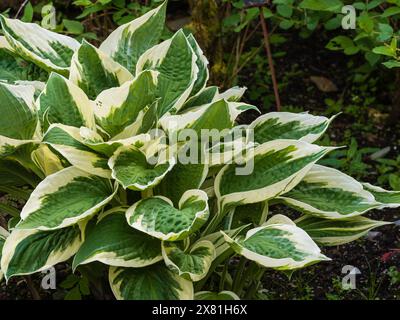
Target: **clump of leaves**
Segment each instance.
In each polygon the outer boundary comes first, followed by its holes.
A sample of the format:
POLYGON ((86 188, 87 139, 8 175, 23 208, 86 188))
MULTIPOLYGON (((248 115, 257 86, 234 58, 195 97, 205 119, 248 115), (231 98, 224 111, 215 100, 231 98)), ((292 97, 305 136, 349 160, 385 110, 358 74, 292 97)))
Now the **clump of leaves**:
MULTIPOLYGON (((313 144, 327 129, 332 119, 305 114, 271 113, 261 116, 248 126, 237 126, 235 121, 242 112, 255 107, 239 101, 245 90, 237 87, 220 94, 218 87, 207 87, 208 63, 194 37, 180 30, 169 39, 160 43, 167 8, 165 1, 161 6, 118 28, 97 48, 85 41, 81 43, 73 39, 21 21, 0 17, 4 35, 1 50, 14 59, 23 59, 49 75, 45 82, 38 79, 5 79, 0 84, 0 176, 0 183, 10 187, 30 185, 32 191, 17 220, 0 230, 2 251, 1 270, 6 279, 41 271, 61 262, 68 262, 74 272, 83 265, 89 269, 92 262, 100 262, 108 267, 110 287, 117 299, 233 299, 256 296, 265 267, 289 272, 328 259, 318 246, 343 244, 359 238, 371 229, 387 223, 361 217, 369 210, 400 205, 400 194, 358 182, 342 172, 317 164, 332 148, 313 144), (303 214, 295 222, 274 211, 274 203, 283 203, 303 214), (201 139, 206 129, 218 132, 218 140, 204 143, 201 139), (244 270, 250 260, 250 268, 231 277, 238 256, 242 257, 238 270, 244 270), (202 161, 182 162, 188 152, 199 155, 202 161), (239 132, 231 142, 225 137, 239 132)), ((88 294, 87 286, 71 276, 74 289, 79 282, 79 294, 88 294)), ((79 295, 76 288, 71 297, 79 295)), ((10 73, 19 69, 8 68, 10 73)))

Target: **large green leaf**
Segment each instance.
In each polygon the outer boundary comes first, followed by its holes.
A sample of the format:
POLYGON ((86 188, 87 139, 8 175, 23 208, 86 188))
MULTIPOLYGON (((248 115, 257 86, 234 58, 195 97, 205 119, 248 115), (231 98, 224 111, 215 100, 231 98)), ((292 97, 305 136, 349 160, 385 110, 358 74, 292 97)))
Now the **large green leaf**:
POLYGON ((400 191, 392 191, 386 190, 380 187, 374 186, 368 183, 364 183, 363 185, 364 189, 371 193, 372 193, 376 200, 382 204, 379 207, 379 209, 388 208, 395 208, 400 207, 400 191))
POLYGON ((8 43, 5 37, 0 36, 0 80, 6 81, 8 83, 14 83, 14 85, 16 81, 47 81, 48 73, 34 64, 21 58, 14 52, 12 48, 8 43))
POLYGON ((1 258, 1 268, 7 280, 13 276, 30 274, 47 269, 56 264, 67 260, 77 252, 82 241, 81 228, 77 225, 57 230, 48 231, 32 230, 22 230, 14 229, 9 237, 7 238, 3 248, 3 254, 1 258))
POLYGON ((267 200, 278 196, 289 191, 297 185, 316 162, 333 148, 316 146, 305 142, 293 140, 274 140, 263 144, 255 148, 253 152, 248 152, 244 161, 244 165, 250 168, 254 165, 254 169, 248 175, 239 175, 236 170, 239 166, 235 164, 231 164, 227 165, 218 173, 215 184, 215 190, 218 198, 223 206, 239 204, 254 203, 267 200))
POLYGON ((18 20, 5 18, 4 16, 0 16, 1 25, 7 40, 15 52, 25 59, 33 62, 42 68, 48 71, 54 71, 67 76, 72 56, 79 46, 79 42, 74 39, 67 36, 58 34, 43 28, 37 24, 31 23, 25 23, 18 20))
POLYGON ((115 297, 119 300, 193 300, 193 283, 182 278, 172 272, 163 264, 159 263, 151 266, 140 268, 132 268, 110 267, 109 278, 110 285, 115 297))
POLYGON ((170 150, 160 145, 159 147, 146 149, 145 150, 132 146, 126 146, 120 147, 109 161, 109 165, 112 170, 112 177, 118 181, 124 188, 128 188, 134 190, 144 190, 156 186, 173 167, 175 165, 176 161, 170 150), (150 157, 155 156, 159 151, 159 157, 153 161, 149 161, 150 157), (145 152, 151 149, 151 153, 145 152))
POLYGON ((163 115, 168 112, 176 112, 181 108, 189 96, 193 88, 195 82, 197 78, 198 70, 196 63, 197 58, 186 37, 181 29, 170 39, 165 41, 158 45, 153 47, 145 52, 140 58, 137 64, 136 74, 144 70, 149 69, 159 71, 157 94, 161 99, 159 107, 159 116, 163 115))
POLYGON ((111 178, 111 172, 107 164, 108 158, 103 154, 93 149, 96 147, 105 151, 110 151, 114 150, 120 146, 120 143, 115 146, 103 143, 102 138, 88 128, 85 130, 70 126, 58 124, 51 124, 43 138, 43 142, 55 150, 65 158, 73 165, 78 168, 87 172, 106 178, 111 178), (85 140, 82 134, 89 132, 92 137, 91 143, 93 144, 94 148, 89 147, 89 142, 85 144, 85 140))
POLYGON ((100 49, 126 68, 134 75, 136 71, 136 64, 139 58, 145 51, 158 43, 164 28, 167 0, 164 3, 155 9, 150 11, 138 18, 130 22, 119 27, 113 32, 108 37, 101 45, 100 49))
POLYGON ((254 140, 259 143, 270 141, 277 139, 291 139, 300 140, 311 143, 317 140, 326 130, 331 122, 334 118, 329 119, 325 117, 316 116, 306 113, 273 112, 272 112, 260 117, 250 124, 249 129, 254 130, 254 140))
POLYGON ((107 89, 120 86, 128 81, 133 80, 133 75, 121 65, 99 50, 84 40, 79 48, 72 57, 69 79, 83 90, 87 94, 89 98, 93 100, 103 91, 107 89))
POLYGON ((13 153, 18 146, 36 141, 37 137, 36 136, 38 121, 34 99, 34 87, 21 85, 11 85, 0 82, 0 109, 2 114, 0 118, 0 156, 4 156, 13 153))
POLYGON ((99 261, 108 265, 126 267, 142 267, 150 265, 162 260, 161 249, 161 241, 137 230, 132 228, 126 223, 125 212, 122 208, 114 208, 111 212, 107 212, 100 216, 95 226, 88 233, 82 245, 76 255, 73 262, 74 270, 78 265, 85 264, 95 261, 99 261))
POLYGON ((52 72, 44 90, 40 95, 38 99, 38 105, 39 113, 44 130, 47 130, 48 126, 53 123, 58 123, 66 125, 73 126, 78 128, 82 126, 90 128, 94 131, 96 128, 92 104, 84 92, 77 86, 62 76, 52 72))
POLYGON ((190 249, 189 251, 184 251, 175 242, 163 242, 162 247, 162 252, 166 265, 175 273, 184 278, 195 282, 201 280, 206 276, 213 261, 216 255, 215 248, 212 242, 203 240, 195 243, 190 249))
POLYGON ((21 220, 16 227, 18 229, 27 229, 52 230, 66 227, 74 224, 81 220, 90 216, 97 212, 112 199, 116 191, 110 180, 98 177, 82 171, 73 167, 69 167, 45 178, 32 193, 28 201, 21 212, 21 220))
POLYGON ((323 255, 318 247, 306 232, 298 227, 287 218, 285 219, 279 217, 259 227, 249 230, 244 238, 240 237, 233 239, 223 232, 225 239, 235 251, 237 253, 265 267, 281 270, 289 270, 301 268, 321 261, 330 259, 323 255))
POLYGON ((128 126, 132 124, 137 120, 139 113, 152 104, 156 98, 155 94, 157 81, 157 72, 151 71, 142 71, 133 81, 127 82, 123 85, 121 87, 113 88, 103 91, 96 99, 94 107, 97 123, 112 137, 113 137, 120 133, 128 126))
POLYGON ((305 231, 318 244, 326 246, 335 246, 348 243, 358 239, 366 234, 373 229, 390 223, 383 221, 377 221, 362 217, 355 217, 338 220, 327 219, 305 215, 297 220, 295 222, 297 226, 305 231))
POLYGON ((208 200, 207 194, 203 191, 199 190, 188 190, 183 195, 179 202, 179 208, 175 208, 169 199, 161 196, 157 196, 141 200, 128 209, 126 215, 128 223, 134 228, 138 230, 165 241, 175 241, 184 239, 201 228, 207 220, 209 215, 208 200))
POLYGON ((373 195, 369 192, 363 189, 363 185, 351 177, 337 170, 319 165, 314 165, 300 183, 292 190, 279 197, 286 204, 297 210, 310 214, 330 219, 336 219, 347 218, 363 214, 369 210, 379 207, 380 203, 376 201, 373 195))

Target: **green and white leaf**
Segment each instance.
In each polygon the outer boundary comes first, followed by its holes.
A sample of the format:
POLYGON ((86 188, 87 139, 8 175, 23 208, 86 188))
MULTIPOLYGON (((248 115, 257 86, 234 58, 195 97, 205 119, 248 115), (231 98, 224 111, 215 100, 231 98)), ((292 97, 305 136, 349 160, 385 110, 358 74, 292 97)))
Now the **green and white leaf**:
POLYGON ((319 165, 314 165, 299 184, 292 190, 279 197, 284 203, 302 212, 329 219, 341 219, 361 215, 370 210, 379 207, 380 203, 375 200, 374 196, 363 188, 362 184, 351 177, 335 169, 319 165))
POLYGON ((1 258, 1 268, 7 280, 14 276, 31 274, 37 272, 48 269, 56 264, 67 260, 75 254, 81 245, 82 239, 81 229, 77 224, 70 227, 51 231, 31 230, 24 230, 14 229, 9 237, 7 238, 3 248, 3 254, 1 258))
POLYGON ((138 18, 126 24, 122 25, 112 32, 105 41, 101 44, 99 49, 108 55, 116 61, 125 67, 134 75, 136 71, 136 65, 139 58, 146 50, 158 44, 164 28, 167 0, 161 5, 138 18))
POLYGON ((99 261, 105 264, 114 266, 139 268, 153 264, 162 260, 161 247, 161 241, 137 230, 132 228, 127 224, 125 216, 125 210, 121 208, 115 208, 110 211, 100 215, 96 225, 87 234, 85 240, 76 255, 73 262, 73 269, 80 265, 89 263, 95 261, 99 261))
POLYGON ((133 75, 125 68, 103 52, 84 40, 79 49, 74 54, 72 58, 69 79, 83 90, 92 101, 103 91, 107 89, 120 86, 126 82, 133 80, 133 75))
POLYGON ((192 90, 197 79, 198 69, 196 64, 197 58, 191 46, 182 30, 180 30, 170 39, 166 40, 160 44, 153 47, 146 51, 140 58, 137 64, 136 74, 147 69, 159 71, 157 96, 161 97, 159 108, 159 115, 161 116, 168 112, 173 113, 178 111, 189 97, 192 90))
POLYGON ((209 80, 209 76, 208 65, 209 63, 202 50, 197 42, 195 38, 192 34, 191 34, 187 36, 188 41, 197 57, 197 59, 196 63, 199 71, 197 77, 196 81, 191 92, 190 96, 192 96, 196 95, 204 89, 208 80, 209 80))
POLYGON ((25 60, 18 55, 9 44, 4 36, 0 36, 0 80, 12 84, 16 84, 16 82, 27 81, 47 81, 48 73, 33 63, 25 60))
MULTIPOLYGON (((5 243, 6 239, 9 235, 9 232, 3 228, 1 226, 0 229, 0 262, 1 260, 2 254, 2 250, 5 243)), ((1 267, 0 265, 0 283, 3 277, 3 273, 1 267)))
POLYGON ((215 183, 215 192, 223 208, 227 205, 234 205, 259 202, 267 200, 288 192, 296 186, 303 178, 315 163, 331 150, 332 148, 313 145, 302 141, 278 139, 273 141, 267 142, 254 148, 249 150, 245 156, 244 163, 241 167, 247 167, 251 173, 246 175, 238 175, 236 171, 239 166, 233 163, 225 166, 217 175, 215 183))
POLYGON ((132 268, 110 267, 109 276, 110 286, 115 297, 119 300, 193 300, 193 283, 180 277, 168 269, 164 264, 159 263, 157 264, 141 268, 132 268))
POLYGON ((157 79, 158 73, 154 71, 143 71, 132 81, 127 82, 119 87, 108 89, 99 94, 94 104, 94 110, 97 122, 101 127, 104 130, 108 133, 110 137, 113 137, 120 133, 128 126, 134 123, 138 117, 140 112, 144 110, 145 107, 149 106, 155 101, 156 97, 155 95, 156 91, 157 79))
POLYGON ((162 242, 162 252, 165 263, 175 273, 184 278, 194 282, 199 281, 206 276, 212 263, 215 258, 216 254, 214 245, 209 241, 198 241, 187 251, 182 250, 176 243, 170 242, 162 242))
MULTIPOLYGON (((107 144, 103 144, 101 137, 94 132, 87 128, 85 130, 75 127, 58 124, 51 124, 43 138, 43 142, 55 150, 71 163, 74 166, 89 173, 97 175, 106 178, 111 178, 111 171, 107 164, 108 159, 104 154, 98 153, 92 148, 88 146, 81 134, 83 132, 89 132, 94 138, 96 142, 91 142, 106 151, 112 147, 107 144)), ((115 149, 119 146, 118 144, 115 149)))
POLYGON ((38 119, 34 99, 34 87, 19 85, 21 86, 12 85, 0 82, 0 108, 2 112, 2 116, 0 118, 0 156, 8 155, 14 152, 16 148, 22 145, 34 142, 38 142, 37 130, 38 128, 38 119))
POLYGON ((18 229, 27 229, 52 230, 67 227, 95 214, 112 199, 116 191, 110 180, 89 174, 74 167, 69 167, 45 178, 32 193, 21 213, 21 220, 16 227, 18 229))
POLYGON ((364 217, 355 217, 338 220, 327 219, 305 215, 295 221, 297 226, 305 231, 317 243, 324 246, 335 246, 345 244, 359 239, 373 229, 385 225, 390 224, 389 222, 372 220, 364 217))
POLYGON ((300 268, 322 261, 331 260, 323 255, 319 248, 305 231, 292 224, 281 223, 271 224, 267 224, 260 227, 249 230, 244 238, 240 238, 233 239, 221 231, 224 235, 225 239, 233 249, 237 253, 252 261, 254 261, 263 266, 268 268, 272 268, 280 270, 291 270, 300 268))
POLYGON ((240 299, 237 295, 237 294, 231 291, 212 292, 210 291, 200 291, 195 293, 194 300, 223 300, 227 301, 228 300, 240 300, 240 299))
POLYGON ((205 180, 207 176, 208 172, 208 165, 200 163, 198 164, 184 164, 178 161, 172 169, 162 180, 158 187, 162 195, 166 196, 169 199, 176 205, 178 204, 180 199, 184 193, 188 190, 193 189, 199 189, 205 180))
POLYGON ((236 102, 240 101, 247 89, 246 87, 240 87, 236 86, 232 88, 227 90, 224 92, 219 94, 219 98, 224 99, 227 101, 232 102, 236 102))
POLYGON ((81 89, 69 80, 58 74, 52 73, 47 81, 45 89, 40 95, 37 101, 37 105, 44 130, 47 130, 50 124, 59 123, 66 125, 73 126, 78 128, 82 126, 95 130, 96 126, 94 116, 92 103, 81 89))
POLYGON ((220 99, 219 96, 219 90, 217 86, 211 86, 205 88, 200 92, 196 95, 191 97, 188 99, 180 110, 180 112, 187 111, 185 110, 189 110, 192 108, 197 107, 215 102, 220 99))
POLYGON ((10 19, 0 15, 0 20, 4 34, 8 42, 15 52, 25 59, 33 62, 49 72, 52 71, 68 76, 69 69, 72 56, 79 46, 79 42, 70 37, 47 30, 34 23, 25 23, 15 19, 10 19))
POLYGON ((134 190, 144 190, 156 186, 174 166, 176 161, 172 152, 166 145, 158 144, 155 148, 149 147, 138 148, 134 146, 124 146, 119 148, 110 159, 108 164, 112 171, 112 177, 118 181, 125 189, 128 188, 134 190), (158 157, 155 156, 159 153, 158 157))
POLYGON ((57 155, 51 151, 49 147, 45 144, 41 144, 40 146, 31 153, 31 158, 37 167, 41 169, 45 176, 48 176, 61 170, 65 168, 64 167, 61 161, 57 155))
POLYGON ((379 209, 388 208, 395 208, 400 207, 400 191, 392 191, 386 190, 380 187, 374 186, 368 183, 363 183, 363 185, 364 189, 371 193, 372 193, 376 200, 382 204, 379 207, 379 209))
POLYGON ((313 143, 321 137, 327 129, 331 122, 336 116, 335 116, 330 119, 320 116, 316 116, 306 113, 274 112, 270 112, 260 117, 250 124, 249 128, 254 130, 254 138, 257 143, 262 143, 278 139, 288 139, 301 140, 306 142, 313 143))
POLYGON ((218 101, 192 109, 178 115, 174 115, 164 116, 159 122, 162 128, 168 132, 179 131, 185 129, 191 129, 196 131, 199 136, 202 129, 206 129, 210 130, 214 129, 218 130, 231 129, 234 124, 234 119, 228 103, 224 100, 218 100, 218 101))
POLYGON ((205 223, 209 217, 208 198, 205 192, 201 190, 189 190, 185 192, 180 200, 178 209, 174 207, 172 202, 167 198, 161 196, 157 196, 141 200, 127 210, 126 217, 129 224, 134 228, 164 241, 177 241, 186 238, 201 228, 205 223))

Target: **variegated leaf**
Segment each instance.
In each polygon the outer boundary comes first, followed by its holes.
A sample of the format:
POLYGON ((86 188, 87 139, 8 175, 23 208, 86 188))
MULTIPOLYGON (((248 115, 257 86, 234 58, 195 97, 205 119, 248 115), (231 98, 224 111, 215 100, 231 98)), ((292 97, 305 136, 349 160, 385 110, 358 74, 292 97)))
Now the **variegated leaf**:
POLYGON ((112 177, 118 181, 124 188, 128 188, 134 190, 144 190, 156 186, 175 165, 176 161, 171 151, 167 147, 160 144, 157 148, 141 149, 134 146, 124 146, 119 148, 109 160, 109 166, 112 170, 112 177), (149 159, 154 156, 159 152, 158 158, 153 159, 149 159), (146 152, 151 149, 151 152, 146 152))
POLYGON ((265 225, 249 230, 244 238, 240 238, 233 239, 223 232, 225 239, 234 250, 239 254, 250 260, 254 261, 263 266, 268 268, 272 268, 280 270, 291 270, 300 268, 322 261, 330 259, 323 255, 318 247, 306 232, 291 223, 285 223, 282 221, 276 221, 279 223, 266 223, 265 225))
MULTIPOLYGON (((2 254, 2 250, 7 237, 9 236, 9 232, 0 226, 0 262, 1 260, 2 254)), ((0 265, 0 283, 3 277, 3 273, 1 267, 0 265)))
POLYGON ((306 113, 273 112, 272 112, 264 115, 258 118, 252 123, 250 124, 249 128, 254 130, 254 138, 257 143, 262 143, 278 139, 290 139, 301 140, 307 142, 312 143, 322 136, 322 135, 326 130, 331 122, 335 117, 330 119, 320 116, 316 116, 306 113))
POLYGON ((45 178, 36 188, 32 193, 21 213, 21 219, 16 228, 21 229, 53 230, 63 228, 74 224, 96 213, 112 199, 116 191, 110 180, 98 177, 82 171, 73 167, 69 167, 45 178))
POLYGON ((215 292, 207 291, 200 291, 195 293, 194 299, 197 300, 222 300, 220 301, 227 300, 240 300, 240 299, 234 292, 228 291, 215 292))
POLYGON ((126 69, 107 55, 84 40, 80 47, 74 54, 72 58, 69 79, 83 90, 92 101, 103 91, 107 89, 120 86, 128 81, 133 80, 133 75, 126 69))
POLYGON ((220 94, 219 93, 219 98, 224 99, 231 102, 239 102, 242 97, 247 89, 246 87, 240 87, 236 86, 236 87, 231 88, 220 94))
POLYGON ((81 230, 78 224, 70 227, 57 230, 48 231, 32 230, 24 230, 14 229, 6 240, 3 249, 3 254, 1 258, 1 268, 7 280, 14 276, 31 274, 37 272, 48 269, 56 264, 67 260, 75 254, 81 245, 82 239, 81 230))
POLYGON ((230 129, 233 127, 235 119, 231 113, 229 104, 224 100, 220 100, 215 102, 189 110, 181 114, 177 115, 164 116, 159 122, 163 129, 169 132, 177 131, 185 129, 191 129, 196 131, 200 137, 201 130, 206 129, 210 130, 214 129, 219 130, 230 129))
POLYGON ((240 166, 235 164, 227 165, 218 173, 215 184, 215 191, 218 198, 223 206, 253 203, 267 200, 288 192, 298 184, 316 162, 332 149, 328 147, 321 147, 304 142, 295 140, 280 140, 278 139, 258 146, 253 151, 246 154, 244 164, 240 166), (246 167, 250 173, 246 175, 238 175, 236 169, 246 167))
POLYGON ((0 36, 0 80, 5 81, 10 84, 14 84, 19 81, 45 81, 48 77, 48 73, 44 70, 40 68, 36 65, 30 62, 23 59, 17 55, 9 44, 5 37, 0 36))
POLYGON ((199 71, 195 83, 191 92, 190 96, 192 96, 196 95, 204 89, 209 78, 208 64, 209 64, 208 60, 207 59, 204 55, 202 50, 197 42, 195 38, 191 33, 187 38, 189 43, 197 57, 197 59, 196 63, 199 71))
POLYGON ((160 193, 170 199, 176 205, 178 204, 181 197, 185 191, 192 189, 199 189, 206 178, 208 171, 208 165, 200 163, 198 164, 184 164, 178 161, 176 165, 166 175, 162 180, 158 187, 160 193), (174 186, 173 188, 170 186, 174 186))
POLYGON ((137 230, 130 227, 127 223, 125 216, 125 210, 121 208, 115 208, 108 212, 102 214, 93 228, 89 230, 82 245, 76 255, 73 262, 74 270, 77 266, 95 261, 99 261, 105 264, 113 266, 130 267, 138 268, 150 265, 162 260, 161 247, 161 241, 137 230))
POLYGON ((77 86, 69 80, 58 74, 52 72, 44 90, 40 95, 37 101, 37 105, 44 131, 46 131, 50 124, 57 123, 76 127, 78 128, 82 126, 95 130, 96 128, 92 104, 84 92, 77 86))
POLYGON ((157 196, 141 200, 128 209, 126 216, 128 222, 132 227, 149 235, 165 241, 176 241, 184 239, 201 228, 207 220, 209 215, 209 210, 207 202, 208 198, 205 192, 200 190, 189 190, 184 193, 179 202, 179 207, 175 208, 169 199, 161 196, 157 196))
POLYGON ((117 300, 193 300, 193 283, 182 278, 172 272, 162 263, 157 264, 141 268, 110 267, 109 276, 110 286, 117 300))
POLYGON ((48 176, 61 170, 65 168, 64 167, 61 161, 57 155, 52 152, 47 145, 42 144, 31 153, 31 157, 36 166, 41 169, 45 176, 48 176))
POLYGON ((360 238, 373 229, 385 225, 390 224, 389 222, 372 220, 364 217, 355 217, 338 220, 327 219, 305 215, 297 220, 295 222, 297 226, 305 231, 317 243, 324 246, 335 246, 345 244, 351 242, 360 238))
POLYGON ((170 39, 165 41, 160 44, 149 49, 141 56, 137 64, 136 74, 147 69, 159 71, 157 94, 161 99, 159 106, 159 115, 161 116, 168 112, 177 112, 183 105, 189 96, 197 79, 198 69, 196 62, 197 58, 186 37, 181 29, 170 39))
POLYGON ((371 193, 380 204, 379 209, 388 208, 395 208, 400 207, 400 191, 392 191, 386 190, 380 187, 374 186, 368 183, 363 183, 363 185, 364 189, 371 193))
MULTIPOLYGON (((111 178, 111 171, 107 164, 108 158, 103 154, 97 152, 88 146, 81 134, 81 129, 75 127, 58 124, 52 124, 43 137, 43 142, 59 153, 74 166, 89 173, 97 175, 106 178, 111 178)), ((96 138, 95 142, 91 142, 103 145, 101 137, 87 128, 96 138)), ((107 150, 110 146, 107 145, 103 147, 107 150)), ((116 149, 119 146, 115 146, 116 149)))
POLYGON ((284 203, 299 211, 329 219, 340 219, 360 215, 372 209, 379 207, 380 203, 376 201, 373 195, 369 192, 363 189, 363 185, 351 177, 337 170, 319 165, 314 165, 299 184, 292 190, 279 197, 284 203))
POLYGON ((188 99, 180 110, 180 112, 186 111, 196 107, 209 104, 218 100, 219 100, 219 91, 218 87, 214 86, 211 86, 204 89, 196 95, 191 97, 188 99))
POLYGON ((156 98, 155 94, 158 74, 153 71, 143 71, 132 81, 127 82, 120 87, 104 90, 96 99, 94 107, 97 123, 108 133, 111 138, 122 132, 127 127, 132 124, 137 120, 139 113, 152 104, 156 98))
POLYGON ((212 263, 215 258, 216 254, 214 245, 209 241, 198 241, 187 251, 182 250, 175 242, 162 242, 162 252, 165 263, 173 272, 186 279, 194 282, 199 281, 206 276, 212 263))
POLYGON ((0 120, 0 156, 8 155, 14 152, 17 147, 29 143, 37 141, 36 135, 38 126, 38 119, 34 99, 34 88, 31 86, 19 86, 6 84, 0 82, 0 109, 2 113, 0 120))
POLYGON ((100 50, 107 54, 117 62, 124 66, 134 75, 136 71, 136 65, 139 58, 146 50, 158 44, 164 28, 167 0, 161 5, 138 18, 130 22, 119 27, 113 32, 108 37, 100 46, 100 50))
POLYGON ((34 23, 25 23, 18 20, 5 18, 4 16, 0 16, 1 25, 8 42, 15 52, 25 59, 33 62, 42 68, 48 71, 53 71, 67 76, 69 69, 72 56, 79 46, 79 42, 70 37, 47 30, 34 23))

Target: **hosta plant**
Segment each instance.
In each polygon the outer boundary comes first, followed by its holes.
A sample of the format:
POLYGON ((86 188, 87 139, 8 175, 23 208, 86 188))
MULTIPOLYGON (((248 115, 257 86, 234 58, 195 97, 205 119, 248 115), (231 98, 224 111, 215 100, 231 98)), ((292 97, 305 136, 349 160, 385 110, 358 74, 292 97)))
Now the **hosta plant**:
POLYGON ((159 40, 164 27, 166 2, 159 7, 115 30, 99 47, 48 31, 38 26, 0 16, 2 27, 0 73, 0 192, 26 201, 20 211, 2 202, 0 208, 9 224, 0 228, 1 272, 5 280, 42 271, 61 263, 72 273, 105 271, 107 275, 96 280, 107 282, 117 299, 232 299, 256 297, 264 270, 270 268, 290 272, 328 259, 319 247, 344 244, 359 238, 373 228, 387 223, 362 217, 368 210, 400 206, 400 194, 358 182, 342 172, 317 164, 332 148, 314 144, 327 129, 332 119, 309 114, 267 113, 248 125, 237 126, 237 118, 245 110, 258 108, 239 101, 245 90, 237 87, 224 92, 213 86, 207 86, 208 63, 194 37, 181 30, 163 42, 159 40), (291 207, 298 216, 294 221, 278 212, 283 205, 291 207))

